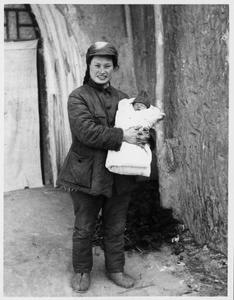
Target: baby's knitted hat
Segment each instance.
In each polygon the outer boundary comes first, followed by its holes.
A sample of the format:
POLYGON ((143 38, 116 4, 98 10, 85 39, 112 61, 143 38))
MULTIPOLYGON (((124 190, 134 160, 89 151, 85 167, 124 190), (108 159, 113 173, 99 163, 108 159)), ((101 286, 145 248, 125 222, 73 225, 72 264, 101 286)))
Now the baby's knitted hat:
POLYGON ((146 105, 147 107, 148 108, 149 108, 151 104, 149 98, 148 99, 148 94, 143 90, 141 90, 132 103, 134 105, 136 103, 142 103, 146 105))

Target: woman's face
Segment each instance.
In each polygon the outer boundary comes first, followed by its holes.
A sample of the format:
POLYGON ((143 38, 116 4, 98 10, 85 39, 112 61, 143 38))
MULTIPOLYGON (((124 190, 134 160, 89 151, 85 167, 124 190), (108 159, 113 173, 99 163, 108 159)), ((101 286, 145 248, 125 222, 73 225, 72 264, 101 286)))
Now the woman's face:
POLYGON ((98 84, 104 85, 110 81, 114 70, 113 62, 111 58, 103 56, 94 56, 89 66, 90 76, 93 81, 98 84))

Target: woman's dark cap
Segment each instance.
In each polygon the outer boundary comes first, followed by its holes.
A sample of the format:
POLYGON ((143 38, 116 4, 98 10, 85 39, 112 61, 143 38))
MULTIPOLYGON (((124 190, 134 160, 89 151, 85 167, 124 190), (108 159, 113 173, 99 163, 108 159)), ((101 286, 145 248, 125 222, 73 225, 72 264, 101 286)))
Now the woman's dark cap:
POLYGON ((112 45, 106 42, 97 42, 92 45, 91 45, 87 51, 86 56, 86 63, 88 63, 90 57, 93 56, 115 56, 117 60, 118 56, 118 53, 115 47, 112 45))
POLYGON ((134 105, 136 103, 142 103, 146 105, 147 107, 148 108, 149 108, 151 104, 149 98, 148 99, 148 94, 143 90, 141 90, 132 103, 134 105))

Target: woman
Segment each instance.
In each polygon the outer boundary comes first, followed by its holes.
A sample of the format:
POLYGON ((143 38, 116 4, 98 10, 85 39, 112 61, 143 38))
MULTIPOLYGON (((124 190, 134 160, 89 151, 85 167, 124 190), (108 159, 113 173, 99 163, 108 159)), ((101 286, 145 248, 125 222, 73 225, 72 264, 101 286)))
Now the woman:
POLYGON ((114 128, 115 116, 119 100, 129 96, 111 86, 110 82, 114 70, 118 68, 118 53, 114 46, 104 42, 97 42, 88 49, 86 56, 87 68, 83 84, 69 95, 68 104, 68 112, 72 138, 72 144, 57 181, 57 185, 62 185, 69 188, 74 207, 75 219, 73 238, 73 265, 75 274, 72 280, 72 287, 77 292, 86 292, 90 285, 90 274, 93 262, 92 253, 92 235, 94 231, 96 219, 101 208, 104 230, 104 250, 106 271, 110 279, 120 286, 130 289, 134 284, 134 279, 124 272, 124 233, 127 213, 130 197, 130 193, 135 187, 135 178, 131 176, 125 176, 111 173, 104 167, 108 150, 119 150, 123 141, 130 143, 147 142, 150 134, 140 135, 137 126, 124 131, 119 128, 114 128))

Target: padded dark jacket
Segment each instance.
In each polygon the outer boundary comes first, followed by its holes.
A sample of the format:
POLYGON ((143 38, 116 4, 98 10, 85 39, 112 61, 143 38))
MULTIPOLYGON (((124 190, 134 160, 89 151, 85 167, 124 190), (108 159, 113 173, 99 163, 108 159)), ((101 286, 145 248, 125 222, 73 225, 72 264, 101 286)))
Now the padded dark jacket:
POLYGON ((135 176, 130 176, 120 175, 112 173, 105 167, 105 163, 108 149, 118 151, 122 143, 123 135, 123 130, 119 128, 114 128, 115 120, 115 116, 119 101, 124 98, 129 98, 126 94, 118 90, 111 86, 105 89, 91 81, 90 82, 76 89, 69 95, 68 104, 68 112, 70 125, 72 136, 72 144, 63 164, 62 168, 58 176, 57 185, 61 185, 71 189, 77 190, 94 195, 103 195, 111 198, 113 185, 114 183, 118 194, 128 192, 134 189, 136 180, 135 176))

